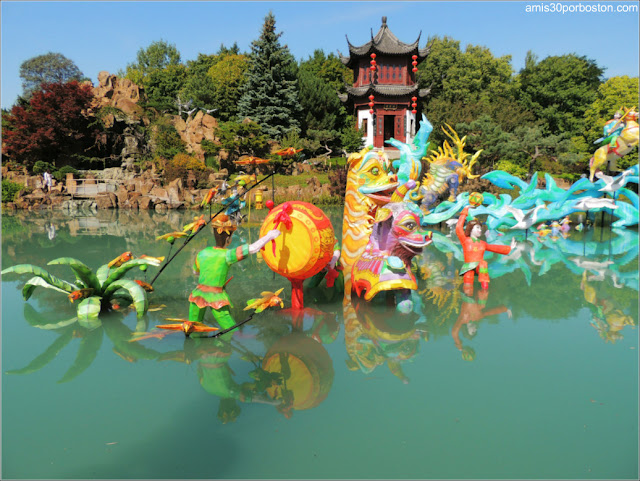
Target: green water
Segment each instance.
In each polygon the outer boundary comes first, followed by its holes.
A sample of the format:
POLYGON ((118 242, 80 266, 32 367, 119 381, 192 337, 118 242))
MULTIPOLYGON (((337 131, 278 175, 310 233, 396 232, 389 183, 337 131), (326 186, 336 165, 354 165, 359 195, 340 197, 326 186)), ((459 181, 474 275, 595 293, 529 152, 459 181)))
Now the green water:
MULTIPOLYGON (((344 310, 340 297, 322 287, 305 293, 306 316, 293 328, 290 313, 270 310, 257 316, 229 341, 185 339, 180 333, 130 344, 132 331, 151 328, 168 317, 187 317, 187 298, 196 281, 191 269, 195 254, 211 240, 210 232, 201 232, 155 282, 150 298, 151 310, 140 323, 128 308, 101 317, 101 325, 93 329, 62 321, 75 317, 75 306, 62 294, 40 288, 26 303, 20 293, 27 276, 2 276, 2 478, 115 478, 436 479, 638 479, 638 231, 595 230, 541 243, 530 235, 517 256, 489 258, 492 280, 485 306, 463 296, 455 271, 461 266, 459 246, 442 232, 416 263, 422 302, 413 314, 402 316, 383 303, 344 310), (267 403, 223 400, 205 389, 199 378, 225 373, 227 382, 248 389, 252 372, 268 359, 282 362, 287 389, 294 394, 293 407, 285 416, 263 390, 253 398, 267 403), (495 308, 497 313, 470 324, 459 322, 461 313, 481 316, 495 308), (219 418, 221 406, 236 414, 235 421, 224 424, 219 418)), ((193 212, 171 212, 167 215, 100 211, 97 216, 69 217, 59 213, 2 215, 2 268, 21 263, 37 264, 70 281, 73 273, 63 266, 46 266, 48 261, 61 256, 77 257, 94 269, 128 249, 137 255, 165 256, 168 245, 155 241, 155 236, 181 228, 193 218, 193 212), (55 236, 45 227, 55 225, 55 236)), ((241 305, 260 291, 283 288, 286 308, 291 290, 287 281, 274 275, 256 256, 232 266, 229 290, 237 320, 246 318, 241 305)), ((257 226, 238 230, 235 242, 257 240, 257 226)), ((341 232, 341 211, 325 209, 341 232)), ((149 268, 145 280, 150 281, 157 269, 149 268)))

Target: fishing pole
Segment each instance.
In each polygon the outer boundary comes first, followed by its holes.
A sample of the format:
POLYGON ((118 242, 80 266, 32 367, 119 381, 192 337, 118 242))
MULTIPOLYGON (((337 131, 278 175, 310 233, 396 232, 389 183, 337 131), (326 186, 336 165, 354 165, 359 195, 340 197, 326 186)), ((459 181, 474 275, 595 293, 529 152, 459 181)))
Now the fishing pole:
POLYGON ((229 332, 237 328, 250 321, 253 317, 255 313, 255 310, 248 318, 242 321, 227 329, 222 330, 216 333, 211 336, 208 337, 213 338, 220 336, 229 332))
MULTIPOLYGON (((151 286, 158 277, 172 260, 177 256, 180 252, 200 231, 204 230, 204 227, 209 224, 212 220, 229 207, 225 205, 212 217, 210 217, 200 229, 190 236, 187 237, 184 242, 172 257, 168 258, 167 262, 161 267, 153 279, 150 283, 151 286)), ((228 203, 231 204, 266 180, 271 177, 276 173, 272 172, 273 173, 269 174, 264 178, 253 185, 241 194, 237 193, 233 196, 229 197, 233 199, 228 203)))

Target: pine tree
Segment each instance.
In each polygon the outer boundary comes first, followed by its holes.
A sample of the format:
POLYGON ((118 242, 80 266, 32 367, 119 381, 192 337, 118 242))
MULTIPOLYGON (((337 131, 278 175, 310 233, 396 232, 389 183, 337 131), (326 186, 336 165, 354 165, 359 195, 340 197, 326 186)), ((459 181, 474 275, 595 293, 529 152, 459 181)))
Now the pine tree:
POLYGON ((297 66, 295 60, 286 45, 282 46, 279 40, 282 33, 275 34, 275 17, 270 11, 265 20, 260 37, 252 42, 249 68, 247 74, 247 80, 243 87, 242 94, 238 104, 238 111, 239 119, 249 118, 259 124, 269 137, 279 139, 292 131, 298 131, 300 124, 299 119, 301 112, 297 95, 297 66))

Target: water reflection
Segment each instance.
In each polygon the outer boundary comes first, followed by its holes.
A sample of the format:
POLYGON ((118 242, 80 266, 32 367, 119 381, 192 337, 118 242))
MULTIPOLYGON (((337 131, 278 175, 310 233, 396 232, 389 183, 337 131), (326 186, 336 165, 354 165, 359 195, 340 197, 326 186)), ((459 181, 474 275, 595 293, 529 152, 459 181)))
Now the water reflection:
MULTIPOLYGON (((37 329, 56 333, 54 341, 32 360, 16 367, 14 357, 6 358, 7 374, 31 374, 51 363, 59 355, 77 349, 75 359, 59 381, 68 382, 89 371, 107 336, 114 354, 127 362, 170 361, 197 365, 197 380, 204 390, 220 399, 219 419, 227 423, 239 417, 242 403, 268 403, 288 418, 297 410, 315 408, 330 394, 334 377, 334 363, 326 347, 344 337, 347 369, 368 374, 385 365, 380 371, 408 383, 407 364, 420 356, 421 343, 444 341, 468 360, 476 359, 473 340, 482 330, 482 321, 496 315, 513 313, 513 319, 534 318, 557 324, 574 316, 588 316, 588 323, 606 343, 615 343, 637 326, 638 266, 638 232, 630 229, 589 230, 555 238, 528 236, 509 231, 504 233, 488 232, 487 241, 508 244, 512 236, 520 236, 517 247, 507 256, 486 255, 492 283, 490 290, 464 291, 458 271, 464 260, 459 242, 443 233, 434 232, 433 243, 413 262, 418 284, 413 312, 401 315, 382 299, 369 303, 356 298, 342 306, 342 296, 322 282, 304 293, 309 306, 301 312, 287 310, 260 315, 230 340, 186 339, 181 349, 175 349, 175 341, 152 339, 131 343, 133 333, 146 331, 169 317, 185 317, 188 296, 195 284, 191 268, 196 253, 214 240, 209 232, 203 232, 154 284, 155 291, 149 293, 151 311, 139 321, 128 308, 117 309, 95 321, 77 321, 74 305, 64 296, 42 289, 19 310, 27 323, 37 329)), ((165 255, 166 244, 154 240, 159 233, 179 230, 193 213, 172 211, 160 216, 149 212, 101 211, 93 217, 70 217, 57 213, 3 215, 2 268, 21 263, 45 265, 53 258, 64 256, 79 258, 94 268, 124 251, 155 256, 165 255)), ((287 285, 284 279, 273 275, 259 256, 252 256, 235 266, 234 280, 228 285, 236 305, 231 315, 243 320, 242 300, 255 298, 261 290, 275 290, 287 285)), ((254 224, 237 229, 232 246, 258 239, 259 216, 254 224)), ((329 215, 335 226, 342 221, 338 208, 329 215)), ((3 289, 20 288, 24 284, 3 281, 3 289)), ((51 266, 51 271, 65 273, 64 266, 51 266)), ((290 305, 288 288, 282 293, 286 305, 290 305)))
MULTIPOLYGON (((76 317, 60 320, 54 320, 49 312, 45 314, 39 312, 29 304, 24 305, 24 318, 31 326, 41 329, 55 332, 58 336, 48 348, 23 368, 7 370, 5 374, 31 374, 43 368, 53 361, 69 344, 78 344, 77 352, 74 362, 58 382, 63 383, 71 381, 87 370, 92 365, 103 343, 104 333, 110 339, 113 345, 113 352, 122 358, 130 362, 134 362, 140 359, 156 359, 160 353, 137 345, 132 345, 128 342, 133 331, 123 324, 125 316, 121 313, 116 312, 103 316, 105 320, 80 320, 76 317)), ((145 327, 139 324, 136 328, 141 329, 145 327)))
MULTIPOLYGON (((586 269, 582 275, 582 280, 580 286, 584 294, 584 298, 591 312, 592 317, 590 323, 597 331, 600 337, 607 342, 613 343, 623 338, 622 331, 625 326, 631 326, 632 329, 636 327, 633 318, 623 312, 617 304, 613 297, 603 292, 596 287, 593 281, 601 281, 605 279, 598 276, 590 276, 586 269)), ((619 288, 624 287, 614 283, 614 287, 619 288)))
POLYGON ((456 347, 462 354, 462 358, 467 361, 471 361, 475 360, 476 354, 472 346, 464 346, 460 336, 461 332, 464 337, 470 340, 474 338, 477 334, 479 322, 488 317, 497 315, 503 313, 507 313, 508 317, 512 318, 512 312, 507 307, 503 305, 490 308, 487 306, 489 295, 489 289, 482 289, 476 290, 475 296, 473 286, 466 284, 463 288, 463 293, 461 297, 461 305, 459 311, 459 315, 451 331, 451 335, 454 341, 456 347))
POLYGON ((259 403, 279 405, 279 401, 271 399, 266 393, 267 388, 273 385, 283 384, 282 377, 268 372, 259 366, 260 357, 240 347, 235 347, 230 340, 205 338, 185 338, 183 349, 166 352, 158 357, 157 361, 171 361, 197 365, 197 378, 204 390, 220 399, 218 414, 218 419, 223 423, 235 421, 240 414, 241 409, 238 403, 259 403), (237 379, 234 371, 229 365, 233 351, 239 351, 242 355, 242 360, 251 363, 253 368, 248 374, 248 379, 242 381, 237 379))
MULTIPOLYGON (((395 311, 395 304, 392 293, 384 299, 367 302, 359 298, 353 297, 351 301, 344 304, 345 333, 346 350, 349 356, 347 367, 353 371, 359 370, 366 374, 370 374, 379 366, 386 365, 391 373, 405 384, 409 383, 409 379, 402 369, 402 364, 409 361, 418 354, 421 340, 428 341, 428 330, 424 318, 414 311, 406 314, 395 311)), ((418 311, 422 311, 422 303, 414 303, 414 307, 418 305, 418 311)))

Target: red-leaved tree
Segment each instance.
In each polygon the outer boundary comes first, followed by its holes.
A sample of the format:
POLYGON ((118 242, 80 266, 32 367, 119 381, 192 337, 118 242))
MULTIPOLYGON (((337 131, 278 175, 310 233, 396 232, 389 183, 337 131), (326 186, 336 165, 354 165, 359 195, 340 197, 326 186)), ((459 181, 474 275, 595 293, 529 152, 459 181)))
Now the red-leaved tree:
POLYGON ((91 121, 81 113, 88 108, 93 97, 92 88, 89 84, 82 85, 75 81, 65 83, 43 83, 40 91, 34 93, 27 107, 14 106, 3 125, 3 139, 4 153, 9 159, 22 164, 31 169, 34 163, 39 160, 56 163, 62 155, 82 151, 82 146, 92 140, 93 132, 89 125, 91 121))

